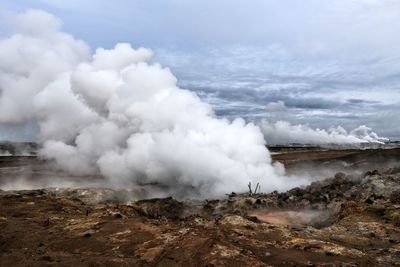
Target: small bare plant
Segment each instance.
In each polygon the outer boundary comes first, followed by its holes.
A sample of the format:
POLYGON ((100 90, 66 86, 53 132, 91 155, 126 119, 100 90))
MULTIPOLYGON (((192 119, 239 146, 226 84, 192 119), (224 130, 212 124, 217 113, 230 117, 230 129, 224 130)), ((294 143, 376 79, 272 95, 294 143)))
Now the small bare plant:
POLYGON ((249 195, 257 194, 257 190, 259 194, 261 190, 261 187, 259 183, 257 183, 255 188, 254 191, 253 193, 253 191, 251 182, 249 182, 248 185, 249 191, 249 195))
POLYGON ((254 191, 254 194, 258 193, 257 192, 257 190, 260 190, 260 186, 258 182, 254 191))

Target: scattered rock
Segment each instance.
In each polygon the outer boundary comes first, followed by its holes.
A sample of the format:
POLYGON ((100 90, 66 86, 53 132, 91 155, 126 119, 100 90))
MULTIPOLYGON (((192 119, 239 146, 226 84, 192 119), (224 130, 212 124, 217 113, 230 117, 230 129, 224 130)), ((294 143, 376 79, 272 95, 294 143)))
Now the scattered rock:
POLYGON ((83 237, 90 237, 95 233, 97 232, 93 230, 88 230, 83 233, 82 234, 83 237))
POLYGON ((119 197, 117 191, 98 189, 80 189, 9 191, 0 191, 0 226, 1 230, 0 241, 0 266, 14 266, 16 261, 26 266, 47 265, 86 266, 90 265, 111 266, 192 266, 195 261, 210 266, 395 266, 400 260, 400 202, 400 173, 391 170, 383 172, 374 171, 361 175, 337 173, 331 178, 285 192, 274 192, 267 194, 242 194, 233 192, 223 199, 200 201, 181 201, 171 198, 161 198, 136 201, 128 204, 121 201, 125 197, 119 197))
POLYGON ((395 190, 397 191, 393 191, 390 195, 390 201, 395 204, 400 204, 400 190, 395 190))
POLYGON ((184 213, 185 207, 183 203, 176 200, 171 197, 160 199, 156 198, 156 199, 141 200, 134 203, 133 206, 138 212, 147 217, 156 219, 163 217, 170 219, 179 219, 184 213))

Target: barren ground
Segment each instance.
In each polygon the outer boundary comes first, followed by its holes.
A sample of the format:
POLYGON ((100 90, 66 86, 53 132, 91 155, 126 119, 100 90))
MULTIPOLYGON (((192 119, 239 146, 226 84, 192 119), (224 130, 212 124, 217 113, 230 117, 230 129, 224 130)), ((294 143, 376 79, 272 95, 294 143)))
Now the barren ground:
MULTIPOLYGON (((285 164, 289 173, 306 172, 324 175, 329 179, 315 182, 306 188, 296 188, 286 192, 265 194, 233 193, 222 200, 180 201, 170 198, 122 202, 120 196, 125 192, 98 188, 17 190, 0 190, 0 266, 400 266, 400 149, 380 150, 350 150, 290 152, 274 155, 274 159, 285 164)), ((2 184, 8 184, 22 175, 39 180, 46 176, 55 174, 45 163, 33 157, 0 157, 0 178, 2 184)))

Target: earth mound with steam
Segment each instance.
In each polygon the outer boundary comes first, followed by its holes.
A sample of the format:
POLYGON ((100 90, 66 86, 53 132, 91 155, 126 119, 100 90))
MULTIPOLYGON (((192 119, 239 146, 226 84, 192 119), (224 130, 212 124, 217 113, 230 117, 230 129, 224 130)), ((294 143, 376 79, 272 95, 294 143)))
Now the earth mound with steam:
POLYGON ((223 200, 189 201, 181 202, 171 198, 140 200, 127 203, 118 200, 122 191, 99 189, 46 189, 19 191, 0 191, 0 226, 2 230, 0 235, 1 263, 5 265, 19 265, 40 266, 52 264, 114 266, 128 265, 143 266, 230 266, 234 265, 247 266, 342 266, 398 266, 400 259, 400 169, 391 168, 382 173, 374 170, 359 176, 350 176, 340 173, 329 179, 314 183, 304 188, 295 188, 283 193, 257 194, 252 193, 240 194, 233 193, 223 200))

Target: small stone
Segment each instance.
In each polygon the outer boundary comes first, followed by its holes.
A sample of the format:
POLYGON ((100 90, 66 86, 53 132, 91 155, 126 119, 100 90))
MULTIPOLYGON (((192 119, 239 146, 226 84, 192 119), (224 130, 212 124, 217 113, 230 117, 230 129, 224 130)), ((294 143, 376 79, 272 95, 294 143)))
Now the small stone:
POLYGON ((122 214, 117 212, 117 213, 114 214, 114 217, 117 218, 123 218, 122 214))
POLYGON ((375 238, 376 236, 376 234, 372 232, 368 235, 372 238, 375 238))
POLYGON ((390 196, 390 198, 389 196, 390 200, 392 203, 396 203, 400 204, 400 190, 395 190, 397 191, 393 191, 390 196))
POLYGON ((369 204, 373 204, 374 202, 373 198, 370 197, 368 198, 364 201, 364 203, 369 204))
POLYGON ((43 225, 44 227, 48 227, 50 223, 50 219, 48 218, 47 217, 43 223, 43 225))
POLYGON ((90 236, 96 232, 93 230, 88 230, 83 233, 83 237, 92 237, 90 236))
POLYGON ((50 257, 51 256, 45 255, 41 257, 40 260, 51 262, 54 260, 50 257))
POLYGON ((258 218, 255 216, 246 216, 246 220, 247 219, 250 221, 254 222, 258 222, 258 218))

